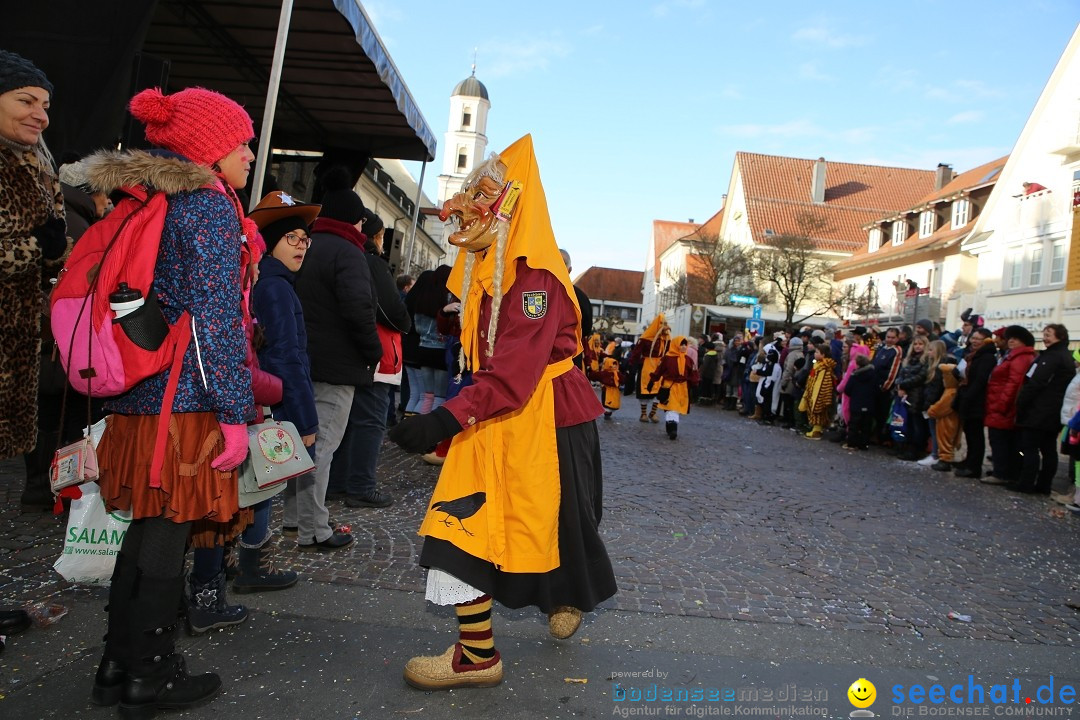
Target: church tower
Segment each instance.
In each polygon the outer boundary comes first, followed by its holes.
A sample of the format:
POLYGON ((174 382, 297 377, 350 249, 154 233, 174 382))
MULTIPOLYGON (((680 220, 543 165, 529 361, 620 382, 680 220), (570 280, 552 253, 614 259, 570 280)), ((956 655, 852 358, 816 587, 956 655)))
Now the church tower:
POLYGON ((486 127, 490 104, 487 89, 475 76, 475 62, 471 75, 456 85, 451 96, 448 129, 445 135, 442 171, 438 178, 438 201, 439 205, 459 191, 466 175, 485 158, 487 144, 486 127))

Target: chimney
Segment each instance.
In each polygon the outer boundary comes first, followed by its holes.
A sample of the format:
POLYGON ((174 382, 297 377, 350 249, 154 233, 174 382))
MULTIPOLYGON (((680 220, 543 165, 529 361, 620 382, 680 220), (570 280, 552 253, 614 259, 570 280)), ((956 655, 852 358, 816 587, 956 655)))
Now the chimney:
POLYGON ((940 190, 954 178, 954 174, 950 165, 942 163, 939 163, 936 170, 935 190, 940 190))
POLYGON ((688 221, 689 224, 693 224, 694 223, 694 219, 693 218, 689 218, 688 221))
POLYGON ((820 157, 814 162, 811 183, 811 198, 814 203, 824 203, 826 176, 826 163, 824 157, 820 157))

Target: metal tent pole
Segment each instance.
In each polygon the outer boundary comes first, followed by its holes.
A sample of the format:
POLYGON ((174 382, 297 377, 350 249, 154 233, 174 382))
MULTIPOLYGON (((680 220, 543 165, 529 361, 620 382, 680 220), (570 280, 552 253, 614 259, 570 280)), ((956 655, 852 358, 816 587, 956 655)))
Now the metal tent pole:
POLYGON ((414 200, 414 205, 408 242, 403 244, 403 256, 402 273, 412 274, 412 253, 415 249, 418 218, 422 194, 422 185, 425 175, 427 162, 425 159, 422 164, 420 177, 417 186, 417 191, 414 200))
POLYGON ((249 211, 255 207, 262 198, 263 182, 271 148, 271 138, 285 53, 293 6, 293 0, 282 0, 282 3, 270 77, 266 95, 253 182, 251 184, 249 211))

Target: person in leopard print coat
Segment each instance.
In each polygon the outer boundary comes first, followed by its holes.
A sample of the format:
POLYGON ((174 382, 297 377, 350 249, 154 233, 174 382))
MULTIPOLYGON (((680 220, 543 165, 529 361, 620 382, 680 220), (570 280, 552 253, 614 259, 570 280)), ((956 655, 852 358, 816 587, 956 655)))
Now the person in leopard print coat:
POLYGON ((0 50, 0 279, 0 402, 0 458, 9 458, 32 450, 36 444, 38 379, 40 363, 42 313, 46 271, 55 274, 61 265, 46 262, 60 259, 68 249, 62 191, 51 156, 41 136, 49 122, 48 111, 53 88, 43 73, 29 61, 15 53, 0 50))

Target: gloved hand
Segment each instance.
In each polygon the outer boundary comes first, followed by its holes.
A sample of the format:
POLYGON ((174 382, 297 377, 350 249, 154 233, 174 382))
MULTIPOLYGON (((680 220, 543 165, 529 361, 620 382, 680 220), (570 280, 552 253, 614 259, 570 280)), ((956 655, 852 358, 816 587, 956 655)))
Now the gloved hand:
POLYGON ((648 393, 652 393, 656 383, 655 381, 652 381, 648 383, 647 388, 648 393))
POLYGON ((235 469, 246 459, 249 449, 247 428, 246 424, 218 424, 224 437, 224 451, 211 462, 211 467, 225 473, 235 469))
POLYGON ((443 440, 460 432, 462 427, 450 412, 443 407, 439 407, 431 413, 404 418, 388 432, 388 438, 408 452, 419 453, 426 452, 443 440))
POLYGON ((59 258, 63 255, 67 247, 66 224, 64 218, 51 218, 33 230, 31 234, 36 238, 44 258, 50 260, 59 258))

